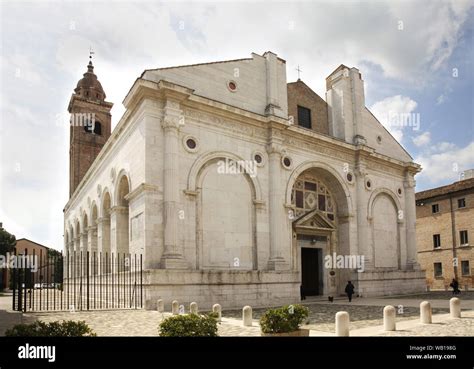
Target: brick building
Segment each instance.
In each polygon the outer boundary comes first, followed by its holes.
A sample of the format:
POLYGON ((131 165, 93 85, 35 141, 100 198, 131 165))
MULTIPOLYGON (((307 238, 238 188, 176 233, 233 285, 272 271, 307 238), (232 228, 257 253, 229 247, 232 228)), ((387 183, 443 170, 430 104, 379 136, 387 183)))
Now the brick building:
POLYGON ((416 193, 416 213, 417 217, 416 228, 418 260, 422 268, 426 270, 426 277, 427 285, 434 289, 447 289, 453 278, 457 278, 461 289, 468 285, 471 289, 474 284, 474 251, 473 247, 474 233, 474 178, 472 170, 463 175, 463 179, 452 184, 416 193))
MULTIPOLYGON (((32 276, 35 283, 52 283, 54 280, 55 265, 51 261, 51 256, 48 258, 50 248, 48 247, 25 238, 21 238, 16 241, 16 245, 13 253, 17 255, 35 255, 38 268, 38 272, 32 276)), ((0 290, 5 288, 9 288, 11 275, 10 269, 5 269, 1 272, 4 272, 2 280, 4 281, 2 286, 0 286, 0 290)))

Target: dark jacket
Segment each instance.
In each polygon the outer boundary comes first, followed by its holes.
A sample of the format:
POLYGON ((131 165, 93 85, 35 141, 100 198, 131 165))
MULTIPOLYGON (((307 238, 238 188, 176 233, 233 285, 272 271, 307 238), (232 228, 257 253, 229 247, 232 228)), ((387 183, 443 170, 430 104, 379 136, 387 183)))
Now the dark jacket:
POLYGON ((348 283, 345 288, 345 290, 346 294, 350 294, 350 295, 354 294, 354 285, 348 283))

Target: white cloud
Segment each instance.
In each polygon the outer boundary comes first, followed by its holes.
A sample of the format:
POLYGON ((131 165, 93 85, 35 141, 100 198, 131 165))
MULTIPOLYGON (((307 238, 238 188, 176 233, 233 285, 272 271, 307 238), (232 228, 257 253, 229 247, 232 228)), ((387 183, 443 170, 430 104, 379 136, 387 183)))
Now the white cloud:
MULTIPOLYGON (((472 142, 462 148, 457 147, 451 144, 449 150, 438 153, 432 154, 428 152, 420 155, 419 157, 415 158, 415 162, 420 163, 423 169, 421 173, 417 175, 417 181, 419 180, 433 187, 459 180, 460 173, 465 170, 474 168, 474 142, 472 142)), ((446 149, 448 145, 444 145, 446 149)))
POLYGON ((397 141, 401 142, 403 137, 403 130, 408 129, 419 130, 419 116, 413 113, 417 106, 417 102, 408 97, 399 95, 395 95, 377 102, 370 107, 370 110, 374 115, 394 137, 397 141))
POLYGON ((431 139, 431 133, 429 132, 424 132, 424 133, 412 138, 414 144, 419 147, 424 146, 430 143, 431 139))
POLYGON ((454 150, 458 147, 453 143, 449 142, 441 142, 433 146, 433 150, 439 152, 444 152, 452 150, 454 150))
MULTIPOLYGON (((122 101, 135 79, 144 69, 246 57, 252 52, 262 53, 270 49, 287 61, 288 81, 296 80, 296 64, 303 68, 302 79, 324 98, 325 77, 341 63, 351 66, 372 65, 381 68, 387 77, 405 81, 416 81, 422 87, 447 60, 457 45, 460 32, 472 3, 467 1, 442 1, 351 3, 345 2, 275 2, 269 5, 263 2, 224 2, 113 2, 42 2, 30 3, 9 1, 2 5, 3 48, 9 53, 2 58, 0 122, 9 122, 0 128, 1 213, 28 233, 22 235, 55 246, 62 245, 62 207, 67 199, 68 169, 68 128, 55 126, 55 116, 66 111, 68 100, 75 85, 85 71, 90 45, 95 51, 95 69, 109 100, 113 102, 112 119, 115 124, 123 112, 122 101), (398 20, 404 20, 404 31, 397 30, 398 20), (16 162, 21 163, 21 172, 13 172, 16 162), (17 66, 21 71, 15 76, 17 66)), ((397 114, 414 112, 417 103, 408 97, 396 95, 373 104, 372 111, 399 141, 403 135, 402 127, 390 127, 390 112, 397 114)))

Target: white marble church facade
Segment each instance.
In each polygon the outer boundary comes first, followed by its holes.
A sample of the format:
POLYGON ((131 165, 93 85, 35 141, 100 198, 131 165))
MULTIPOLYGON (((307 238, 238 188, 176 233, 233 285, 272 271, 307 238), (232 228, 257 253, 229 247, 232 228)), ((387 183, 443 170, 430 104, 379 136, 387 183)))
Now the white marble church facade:
POLYGON ((301 284, 308 295, 333 295, 342 293, 348 278, 354 282, 357 292, 365 296, 418 292, 424 290, 424 276, 416 261, 414 176, 420 168, 365 107, 363 81, 358 69, 341 66, 328 77, 326 94, 328 135, 299 126, 296 117, 289 116, 286 62, 268 51, 263 56, 255 54, 246 59, 144 71, 131 88, 124 101, 126 112, 72 195, 64 210, 65 251, 143 253, 147 307, 152 308, 159 297, 169 304, 174 298, 183 303, 195 301, 205 308, 219 302, 224 307, 278 305, 299 301, 301 284), (335 254, 364 256, 363 272, 354 268, 326 267, 324 257, 335 254))

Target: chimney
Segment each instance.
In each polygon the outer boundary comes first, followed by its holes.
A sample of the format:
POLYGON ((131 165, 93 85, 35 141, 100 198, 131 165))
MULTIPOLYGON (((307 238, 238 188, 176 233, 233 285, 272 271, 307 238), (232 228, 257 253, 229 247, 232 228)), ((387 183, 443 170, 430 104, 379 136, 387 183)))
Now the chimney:
POLYGON ((266 51, 262 56, 267 60, 265 61, 266 67, 266 85, 267 95, 265 111, 266 115, 273 115, 286 118, 285 110, 286 106, 285 102, 287 101, 286 94, 286 74, 284 66, 285 62, 278 58, 276 54, 270 51, 266 51), (282 64, 284 68, 281 68, 282 64), (282 96, 284 97, 282 102, 282 96))
POLYGON ((326 98, 328 106, 328 113, 330 134, 347 142, 357 144, 365 144, 365 138, 360 134, 363 114, 365 107, 364 82, 358 69, 356 68, 350 68, 341 64, 337 69, 326 78, 326 85, 327 87, 326 98))
POLYGON ((465 180, 469 179, 474 178, 474 169, 470 169, 462 172, 460 176, 460 180, 465 180))

